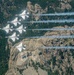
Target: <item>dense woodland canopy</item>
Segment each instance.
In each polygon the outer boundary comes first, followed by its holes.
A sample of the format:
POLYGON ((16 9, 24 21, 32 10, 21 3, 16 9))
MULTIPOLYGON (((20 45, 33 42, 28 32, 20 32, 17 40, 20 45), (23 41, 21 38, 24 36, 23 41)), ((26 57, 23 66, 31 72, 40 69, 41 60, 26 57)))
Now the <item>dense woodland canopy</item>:
POLYGON ((9 54, 9 49, 7 48, 6 50, 7 43, 7 39, 5 39, 6 33, 4 31, 0 30, 0 75, 5 75, 5 71, 6 72, 8 68, 8 64, 9 54))

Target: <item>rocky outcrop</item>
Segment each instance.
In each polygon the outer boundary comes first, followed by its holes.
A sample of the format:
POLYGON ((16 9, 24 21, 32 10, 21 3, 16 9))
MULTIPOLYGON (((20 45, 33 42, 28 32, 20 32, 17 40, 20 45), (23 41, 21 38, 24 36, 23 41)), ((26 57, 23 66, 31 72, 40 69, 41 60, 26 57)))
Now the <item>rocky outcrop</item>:
MULTIPOLYGON (((38 4, 37 3, 34 5, 33 6, 32 2, 28 1, 27 4, 27 8, 30 13, 31 13, 35 20, 39 20, 40 16, 34 14, 40 14, 48 12, 47 11, 47 6, 45 9, 41 9, 43 8, 38 4)), ((33 18, 32 17, 32 19, 33 19, 33 18)))
POLYGON ((70 10, 72 9, 71 5, 69 3, 65 3, 61 2, 60 4, 61 6, 61 10, 63 10, 64 12, 65 9, 70 10))
MULTIPOLYGON (((45 70, 46 69, 51 69, 54 73, 57 70, 59 73, 59 75, 62 75, 62 73, 65 75, 66 75, 67 71, 67 68, 71 68, 74 72, 74 63, 73 58, 74 60, 73 56, 74 56, 71 49, 71 51, 68 49, 63 50, 65 49, 54 50, 56 49, 44 49, 40 47, 44 46, 48 46, 46 47, 53 46, 66 46, 73 45, 74 43, 73 44, 74 40, 72 39, 56 39, 50 38, 52 39, 48 38, 40 38, 38 39, 23 39, 21 42, 25 45, 27 45, 26 50, 24 50, 21 52, 19 52, 16 48, 16 47, 20 42, 19 43, 14 45, 11 49, 10 53, 9 68, 8 73, 7 71, 6 75, 30 75, 28 74, 37 75, 47 75, 47 72, 45 71, 43 71, 42 67, 38 66, 37 63, 41 64, 39 65, 44 65, 45 70), (41 72, 40 70, 41 68, 41 72), (25 56, 27 57, 24 57, 25 56)), ((62 35, 60 34, 65 35, 70 35, 74 34, 74 32, 72 31, 63 31, 59 32, 58 30, 54 32, 55 31, 53 31, 45 33, 44 37, 45 36, 56 35, 62 35)), ((59 28, 65 28, 63 27, 59 26, 61 27, 56 27, 59 28)))

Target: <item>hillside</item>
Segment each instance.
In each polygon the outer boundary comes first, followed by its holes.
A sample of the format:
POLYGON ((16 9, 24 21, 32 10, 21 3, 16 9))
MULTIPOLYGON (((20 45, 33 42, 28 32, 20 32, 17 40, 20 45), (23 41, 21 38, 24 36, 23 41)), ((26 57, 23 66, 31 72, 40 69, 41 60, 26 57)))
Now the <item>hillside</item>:
MULTIPOLYGON (((22 45, 27 45, 26 50, 24 50, 20 53, 16 48, 16 47, 20 42, 16 44, 11 48, 10 53, 9 65, 9 69, 6 74, 7 75, 29 75, 29 70, 30 72, 30 74, 35 75, 63 75, 61 74, 66 75, 73 75, 74 73, 74 53, 73 49, 44 49, 40 47, 44 46, 48 46, 46 47, 53 46, 67 46, 71 45, 69 46, 74 46, 74 39, 56 39, 50 38, 52 39, 48 38, 41 38, 37 39, 23 39, 21 42, 24 44, 22 45), (41 71, 39 69, 40 67, 41 71)), ((73 31, 69 32, 70 31, 60 31, 62 32, 56 31, 57 32, 52 31, 51 32, 47 32, 46 31, 45 36, 49 35, 49 36, 54 34, 55 35, 67 35, 65 34, 69 35, 73 35, 74 33, 73 31)), ((61 28, 65 28, 63 27, 57 27, 61 29, 61 28)))
MULTIPOLYGON (((14 44, 8 41, 3 37, 7 36, 5 32, 1 30, 0 33, 0 67, 0 75, 34 75, 73 75, 74 73, 74 53, 73 49, 44 49, 40 47, 45 46, 47 47, 52 46, 70 46, 74 46, 74 39, 67 38, 63 39, 57 39, 50 38, 52 39, 46 38, 30 39, 24 37, 37 36, 43 36, 60 35, 74 35, 74 31, 70 30, 71 31, 66 30, 62 31, 41 31, 27 30, 26 33, 24 33, 20 36, 25 38, 18 40, 20 41, 15 42, 14 44), (24 51, 20 53, 15 47, 16 46, 21 42, 27 45, 26 50, 27 51, 22 50, 24 51)), ((49 16, 45 17, 35 16, 35 14, 39 14, 54 13, 59 12, 57 13, 66 12, 73 12, 74 10, 74 1, 72 0, 29 0, 31 1, 23 0, 1 0, 0 3, 0 27, 4 27, 6 23, 14 18, 16 14, 19 14, 21 10, 27 9, 31 15, 29 15, 29 19, 27 19, 27 21, 36 20, 34 21, 44 20, 48 20, 57 19, 57 20, 65 18, 65 19, 69 19, 74 18, 74 16, 62 16, 52 17, 54 16, 48 17, 49 16)), ((26 29, 43 28, 60 28, 58 29, 65 28, 70 28, 70 27, 74 28, 73 23, 56 23, 36 24, 32 23, 28 24, 22 23, 28 28, 26 29)))

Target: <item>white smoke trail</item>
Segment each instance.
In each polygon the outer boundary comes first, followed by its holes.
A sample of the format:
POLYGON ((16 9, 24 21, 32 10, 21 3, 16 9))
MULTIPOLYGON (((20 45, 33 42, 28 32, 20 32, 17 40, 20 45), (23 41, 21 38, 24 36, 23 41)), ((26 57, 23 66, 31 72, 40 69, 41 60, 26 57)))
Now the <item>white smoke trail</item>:
POLYGON ((49 47, 44 47, 46 46, 40 48, 47 49, 74 49, 74 47, 72 46, 61 46, 49 47))
MULTIPOLYGON (((70 22, 74 23, 74 19, 66 20, 68 19, 64 19, 62 20, 48 20, 36 21, 30 21, 30 23, 72 23, 70 22)), ((28 21, 28 23, 29 23, 29 22, 28 21)))
MULTIPOLYGON (((20 37, 16 36, 11 38, 18 38, 16 37, 21 38, 26 38, 31 39, 44 38, 54 38, 52 39, 59 38, 63 38, 61 39, 65 38, 63 39, 68 38, 74 38, 74 35, 69 36, 71 35, 64 35, 60 36, 62 35, 56 36, 58 35, 54 35, 52 36, 39 36, 27 37, 20 37)), ((4 37, 7 38, 9 38, 9 36, 4 37)))
POLYGON ((55 13, 43 14, 36 14, 34 15, 45 16, 66 16, 64 15, 69 16, 74 15, 74 12, 68 12, 66 13, 55 13))
MULTIPOLYGON (((5 29, 13 30, 17 30, 17 28, 7 28, 5 29)), ((22 28, 24 29, 18 29, 21 30, 25 29, 26 31, 26 28, 22 28)), ((0 28, 0 30, 5 30, 2 28, 0 28)), ((31 30, 32 30, 32 29, 31 28, 31 30)))
POLYGON ((71 35, 66 35, 60 36, 62 35, 58 36, 54 35, 52 36, 41 36, 29 37, 26 38, 30 38, 54 38, 52 39, 59 38, 74 38, 74 35, 69 36, 71 35))
POLYGON ((31 29, 29 30, 34 30, 38 31, 36 30, 43 31, 55 31, 60 30, 58 31, 69 30, 74 30, 74 28, 45 28, 43 29, 31 29))
MULTIPOLYGON (((74 47, 72 46, 52 46, 48 47, 42 46, 44 47, 40 47, 38 48, 47 49, 74 49, 74 47)), ((21 48, 23 47, 19 47, 17 48, 21 48)))
MULTIPOLYGON (((24 30, 34 30, 38 31, 36 30, 43 31, 57 31, 60 30, 58 31, 69 30, 67 31, 71 30, 74 30, 74 28, 45 28, 41 29, 43 28, 39 29, 27 29, 23 28, 23 29, 19 29, 20 30, 26 29, 24 30)), ((17 30, 16 28, 6 28, 8 29, 17 30)), ((1 30, 5 30, 2 28, 0 28, 1 30)))
POLYGON ((47 20, 35 21, 26 21, 23 23, 74 23, 74 19, 61 19, 63 20, 59 19, 61 20, 47 20))

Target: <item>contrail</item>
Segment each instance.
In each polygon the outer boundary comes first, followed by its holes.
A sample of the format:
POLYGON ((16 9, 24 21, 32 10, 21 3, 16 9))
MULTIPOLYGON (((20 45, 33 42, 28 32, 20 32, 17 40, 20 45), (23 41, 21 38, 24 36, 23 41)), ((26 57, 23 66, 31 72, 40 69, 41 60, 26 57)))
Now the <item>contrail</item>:
POLYGON ((44 47, 46 46, 40 48, 47 49, 74 49, 74 47, 72 46, 61 46, 49 47, 44 47))
POLYGON ((74 15, 74 12, 68 12, 66 13, 55 13, 43 14, 36 14, 34 15, 43 16, 70 16, 74 15))
POLYGON ((58 31, 69 30, 74 30, 74 28, 45 28, 43 29, 27 29, 30 30, 34 30, 38 31, 36 30, 43 31, 55 31, 60 30, 58 31))
MULTIPOLYGON (((47 49, 74 49, 74 46, 48 46, 50 47, 42 46, 44 47, 40 47, 38 48, 47 49)), ((18 47, 21 48, 23 47, 18 47)))
MULTIPOLYGON (((51 38, 55 39, 56 38, 61 38, 61 39, 65 38, 63 39, 68 38, 74 38, 74 35, 69 36, 71 35, 64 35, 60 36, 62 35, 56 36, 58 35, 54 35, 52 36, 39 36, 27 37, 20 37, 16 36, 11 38, 18 38, 16 37, 20 38, 24 38, 31 39, 44 38, 51 38)), ((4 37, 7 38, 9 38, 9 36, 4 37)))
POLYGON ((60 35, 58 36, 54 35, 52 36, 41 36, 29 37, 27 38, 54 38, 52 39, 59 38, 74 38, 74 35, 69 36, 71 35, 66 35, 62 36, 60 35))
MULTIPOLYGON (((29 30, 27 31, 31 30, 35 30, 38 31, 36 30, 43 31, 55 31, 60 30, 58 31, 69 30, 74 30, 74 28, 45 28, 41 29, 43 28, 35 29, 27 29, 23 28, 26 30, 29 30)), ((6 28, 8 29, 17 30, 16 28, 6 28)), ((1 28, 0 28, 1 30, 5 30, 1 28)), ((19 29, 19 30, 23 30, 24 29, 19 29)))
MULTIPOLYGON (((5 29, 13 30, 17 30, 17 28, 7 28, 5 29)), ((24 28, 22 29, 18 29, 21 30, 25 30, 23 29, 27 30, 29 29, 24 28)), ((0 30, 5 30, 2 28, 0 28, 0 30)), ((32 30, 32 29, 31 28, 31 30, 32 30)))
POLYGON ((74 23, 74 19, 64 19, 62 20, 47 20, 35 21, 26 21, 23 23, 74 23))

